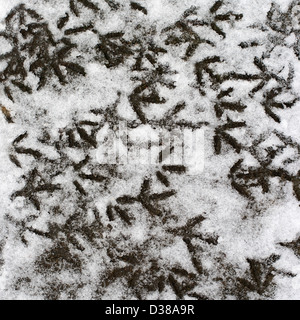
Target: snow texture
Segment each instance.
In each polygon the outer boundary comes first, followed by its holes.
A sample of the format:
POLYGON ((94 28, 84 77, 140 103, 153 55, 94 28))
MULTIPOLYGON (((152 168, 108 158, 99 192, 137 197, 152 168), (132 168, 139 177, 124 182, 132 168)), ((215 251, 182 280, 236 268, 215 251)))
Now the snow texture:
POLYGON ((184 299, 217 300, 300 299, 300 125, 299 97, 300 87, 300 1, 282 0, 181 0, 26 0, 0 0, 0 274, 0 299, 184 299), (158 164, 154 166, 103 164, 97 163, 97 150, 105 141, 105 132, 109 129, 117 133, 118 122, 125 121, 140 134, 132 133, 132 139, 154 128, 205 130, 205 168, 201 174, 191 175, 185 166, 158 164))

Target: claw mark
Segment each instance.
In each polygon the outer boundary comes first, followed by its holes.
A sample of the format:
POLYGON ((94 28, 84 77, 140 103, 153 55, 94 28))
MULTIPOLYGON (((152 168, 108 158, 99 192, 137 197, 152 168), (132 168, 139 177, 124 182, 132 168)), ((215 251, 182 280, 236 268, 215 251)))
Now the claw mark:
POLYGON ((147 9, 142 6, 138 3, 134 2, 131 2, 130 4, 132 9, 134 10, 138 10, 142 12, 143 12, 146 16, 148 13, 147 9))
POLYGON ((13 119, 12 118, 11 114, 9 110, 3 106, 0 105, 1 109, 2 112, 5 117, 6 121, 9 123, 14 123, 13 119))

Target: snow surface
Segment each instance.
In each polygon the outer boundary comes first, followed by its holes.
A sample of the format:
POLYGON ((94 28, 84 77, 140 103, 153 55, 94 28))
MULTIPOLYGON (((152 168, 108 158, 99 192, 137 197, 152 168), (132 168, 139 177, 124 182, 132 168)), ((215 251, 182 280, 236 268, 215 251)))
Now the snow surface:
MULTIPOLYGON (((77 1, 79 10, 78 17, 70 8, 68 0, 27 0, 25 7, 37 11, 57 42, 65 37, 75 45, 67 59, 83 67, 86 74, 67 75, 67 67, 60 67, 68 82, 63 86, 53 70, 45 85, 39 90, 39 76, 30 70, 24 82, 32 88, 31 94, 22 91, 10 81, 18 80, 17 75, 2 76, 8 62, 0 56, 0 178, 0 299, 176 299, 205 297, 211 299, 300 299, 300 255, 300 243, 292 248, 286 245, 300 238, 299 181, 300 142, 299 109, 300 75, 300 18, 295 7, 299 1, 281 0, 226 0, 216 14, 230 14, 230 20, 216 22, 226 35, 225 39, 212 28, 213 15, 210 10, 214 2, 206 0, 136 0, 148 13, 132 9, 129 1, 120 1, 120 7, 114 11, 104 0, 93 0, 100 10, 93 10, 77 1), (97 152, 105 143, 107 128, 118 134, 117 125, 120 120, 137 125, 135 129, 130 128, 129 138, 143 140, 152 127, 162 128, 164 120, 176 131, 180 122, 198 124, 205 133, 204 171, 200 174, 169 172, 161 166, 131 165, 104 166, 97 163, 97 152), (156 80, 155 91, 164 103, 146 103, 142 108, 148 123, 143 123, 133 106, 131 96, 136 88, 143 83, 163 64, 171 71, 156 80), (122 32, 122 43, 131 43, 131 53, 119 64, 112 66, 96 47, 101 37, 112 32, 122 32), (200 43, 193 54, 185 59, 188 43, 167 45, 168 35, 181 36, 180 28, 169 29, 179 21, 189 25, 199 37, 212 43, 200 43), (233 181, 241 183, 243 173, 252 168, 266 168, 270 170, 285 170, 286 175, 268 177, 266 170, 260 181, 245 182, 251 195, 247 198, 233 186, 233 181), (15 196, 28 182, 28 176, 36 169, 47 184, 60 185, 60 189, 47 192, 34 190, 37 186, 30 185, 26 196, 15 196), (142 200, 137 200, 145 180, 150 182, 150 195, 173 193, 152 201, 151 205, 160 209, 161 215, 152 214, 142 200), (285 103, 285 108, 270 108, 281 119, 278 122, 267 113, 264 104, 271 90, 281 86, 282 91, 274 100, 285 103), (82 121, 95 122, 99 127, 95 148, 79 134, 78 128, 83 128, 88 135, 92 135, 93 126, 81 125, 82 121), (220 61, 211 64, 203 73, 203 83, 199 83, 195 72, 197 64, 210 57, 220 57, 220 61), (222 101, 244 105, 243 111, 225 109, 219 117, 214 107, 222 101), (257 75, 251 81, 230 77, 219 82, 214 80, 214 75, 227 75, 257 75), (183 234, 180 230, 189 220, 201 216, 205 218, 183 234), (84 25, 93 25, 89 31, 67 35, 65 30, 84 25), (284 31, 279 31, 273 26, 277 13, 285 20, 284 31), (73 132, 81 147, 68 146, 68 132, 73 132), (144 55, 141 70, 132 70, 141 51, 144 55), (20 147, 39 151, 42 156, 33 156, 20 151, 20 147), (68 13, 69 21, 59 30, 56 22, 68 13), (182 102, 186 105, 178 114, 170 115, 172 108, 182 102), (260 264, 273 254, 281 257, 266 263, 267 272, 260 264), (121 217, 117 207, 131 216, 130 224, 121 217), (153 44, 165 50, 156 55, 148 48, 153 44), (229 172, 240 159, 242 164, 236 175, 229 172), (291 21, 282 15, 291 9, 296 13, 291 21), (255 94, 249 94, 263 78, 265 83, 255 94), (166 185, 156 177, 159 170, 170 183, 166 185), (232 122, 245 124, 223 130, 222 126, 232 122), (267 165, 268 151, 280 149, 267 165), (242 147, 224 141, 224 132, 242 147), (98 183, 87 176, 105 176, 105 181, 98 183), (260 182, 265 177, 270 183, 265 193, 260 182), (77 172, 73 167, 88 157, 88 161, 77 172), (14 140, 27 131, 27 136, 19 143, 13 144, 14 140), (184 19, 184 11, 196 7, 194 13, 184 19), (11 88, 13 101, 4 92, 5 85, 11 88), (222 99, 217 96, 232 87, 233 91, 222 99), (258 42, 252 47, 242 48, 240 43, 258 42), (254 62, 255 57, 266 66, 260 70, 254 62), (254 267, 261 272, 260 281, 253 276, 254 267), (9 110, 13 123, 8 122, 3 110, 9 110), (272 7, 277 10, 270 20, 266 19, 272 7), (181 293, 177 293, 171 278, 175 278, 181 293), (63 255, 54 250, 58 246, 65 246, 63 255), (222 149, 217 152, 216 140, 220 137, 222 149), (195 20, 206 21, 205 25, 191 25, 195 20), (155 57, 155 64, 145 57, 146 53, 155 57), (122 204, 124 196, 136 199, 122 204), (270 283, 264 282, 269 271, 272 276, 270 283), (177 275, 173 268, 184 270, 184 274, 177 275), (13 154, 22 167, 10 160, 13 154), (149 285, 156 281, 161 284, 154 288, 149 285), (127 274, 135 275, 136 281, 129 279, 127 274), (128 261, 128 256, 134 257, 138 262, 128 261), (242 19, 235 19, 235 14, 243 14, 242 19), (81 194, 75 180, 85 191, 81 194), (33 198, 37 198, 41 206, 34 204, 33 198), (107 214, 111 208, 113 212, 113 218, 107 214), (184 288, 191 281, 191 289, 184 288), (55 226, 61 231, 54 233, 55 226)), ((5 20, 10 11, 23 2, 0 0, 0 32, 8 32, 5 20)), ((0 33, 0 55, 10 52, 12 44, 0 33)), ((12 29, 23 46, 31 39, 20 36, 17 18, 12 29)), ((24 53, 25 70, 40 56, 24 53)), ((151 86, 145 94, 153 94, 151 86)))

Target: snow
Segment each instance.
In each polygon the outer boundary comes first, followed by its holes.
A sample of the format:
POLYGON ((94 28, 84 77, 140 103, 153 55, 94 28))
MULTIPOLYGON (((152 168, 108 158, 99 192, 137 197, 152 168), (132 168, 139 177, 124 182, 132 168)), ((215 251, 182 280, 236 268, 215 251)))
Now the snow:
MULTIPOLYGON (((281 257, 274 264, 275 279, 263 295, 246 291, 246 297, 252 299, 300 299, 300 266, 294 251, 279 244, 293 242, 300 237, 299 201, 295 193, 295 184, 299 181, 300 147, 299 107, 300 61, 295 49, 300 44, 297 18, 298 6, 291 0, 226 0, 216 14, 243 14, 243 18, 216 22, 226 35, 225 39, 210 27, 215 15, 209 11, 213 3, 207 0, 136 0, 149 14, 131 8, 130 1, 123 1, 118 9, 113 11, 104 0, 93 0, 100 10, 92 10, 79 3, 79 16, 70 10, 69 0, 28 0, 25 5, 42 15, 57 44, 64 36, 76 45, 65 60, 80 65, 85 71, 85 75, 74 72, 68 75, 66 67, 61 65, 60 69, 67 83, 63 85, 53 70, 44 87, 38 90, 40 78, 33 72, 28 72, 25 83, 33 88, 30 95, 13 85, 14 75, 7 80, 0 80, 0 299, 177 299, 169 279, 171 274, 181 283, 183 278, 172 271, 178 267, 196 275, 195 287, 181 296, 191 298, 195 292, 211 299, 238 299, 239 278, 252 279, 248 260, 263 261, 274 254, 281 257), (178 137, 179 123, 192 123, 197 129, 185 128, 185 132, 198 138, 198 152, 191 150, 186 173, 168 170, 157 162, 159 149, 152 148, 152 164, 142 163, 137 154, 129 163, 102 162, 102 155, 109 149, 111 134, 119 141, 118 123, 129 124, 127 141, 146 145, 150 136, 159 144, 159 129, 166 141, 169 128, 163 128, 165 120, 178 137), (213 43, 200 43, 193 54, 187 58, 188 42, 168 46, 165 40, 173 34, 180 36, 181 28, 165 30, 179 21, 187 23, 198 36, 213 43), (274 31, 266 19, 273 2, 283 14, 293 5, 290 32, 282 33, 274 31), (48 253, 62 242, 68 248, 69 260, 58 270, 39 268, 37 261, 49 258, 48 253), (110 67, 107 55, 95 48, 108 33, 123 33, 106 38, 118 47, 131 45, 128 57, 123 51, 111 60, 118 65, 110 67), (263 191, 261 181, 243 180, 248 171, 265 166, 271 171, 268 192, 263 191), (150 102, 141 103, 146 122, 133 106, 133 94, 141 85, 153 81, 154 85, 141 92, 150 102), (275 98, 275 103, 285 102, 284 108, 272 108, 273 117, 267 112, 266 96, 279 85, 284 89, 275 98), (31 186, 30 196, 12 196, 29 184, 28 175, 36 168, 39 175, 31 186), (204 83, 200 83, 196 66, 213 57, 220 57, 220 61, 209 64, 202 70, 204 83), (246 183, 252 197, 246 198, 234 188, 234 183, 246 183), (67 36, 65 30, 93 24, 92 30, 67 36), (199 215, 206 219, 192 226, 188 234, 182 235, 182 228, 199 215), (126 267, 131 269, 110 282, 106 278, 115 270, 126 267), (150 290, 146 285, 155 282, 157 276, 164 285, 162 290, 150 290), (130 288, 128 274, 139 275, 135 290, 130 288), (68 13, 70 19, 60 30, 56 22, 68 13), (40 190, 42 184, 60 186, 57 191, 40 190), (140 53, 144 54, 140 70, 133 70, 140 53), (40 151, 40 156, 20 152, 20 148, 40 151), (194 260, 200 261, 206 271, 202 275, 195 265, 194 260), (185 102, 184 109, 172 115, 173 107, 185 102), (266 165, 271 148, 279 153, 266 165), (139 262, 135 264, 122 259, 132 254, 139 262), (248 93, 260 84, 264 75, 265 84, 252 95, 248 93), (195 6, 197 10, 185 19, 184 11, 195 6), (164 49, 156 55, 149 49, 152 45, 164 49), (14 123, 8 122, 2 108, 9 111, 14 123), (8 85, 13 95, 13 102, 3 90, 8 85), (257 46, 242 48, 241 43, 258 42, 257 46), (70 133, 81 147, 70 146, 70 133), (15 139, 26 132, 28 137, 14 144, 15 139), (285 170, 286 175, 272 176, 277 169, 285 170), (217 80, 229 74, 240 75, 223 81, 217 80), (96 139, 96 147, 85 137, 84 133, 96 139), (232 174, 231 169, 240 160, 242 165, 232 174), (228 282, 225 286, 214 280, 219 277, 228 282), (151 213, 151 207, 158 208, 162 215, 151 213), (220 117, 216 112, 216 105, 224 109, 220 117), (11 161, 12 155, 20 162, 21 168, 11 161), (241 79, 241 75, 252 75, 252 80, 241 79), (220 97, 221 93, 231 88, 230 94, 220 97), (152 71, 163 70, 162 78, 152 71), (221 149, 217 152, 216 140, 221 142, 221 149), (158 170, 169 183, 159 179, 158 170), (205 25, 196 25, 195 20, 205 21, 205 25), (236 103, 246 108, 235 111, 236 103), (208 239, 217 238, 217 244, 209 243, 208 239), (258 57, 265 67, 254 63, 258 57), (39 209, 34 202, 35 196, 40 201, 39 209), (74 266, 80 260, 80 273, 74 266), (232 140, 243 146, 240 151, 232 140), (75 169, 86 158, 88 162, 75 169), (161 102, 154 102, 157 95, 161 102), (59 288, 58 294, 52 286, 59 288)), ((0 0, 0 32, 5 32, 5 16, 22 1, 0 0)), ((0 54, 11 51, 12 45, 0 36, 0 54)), ((27 71, 37 56, 23 53, 27 71)), ((0 58, 0 75, 8 64, 0 58)), ((23 46, 29 42, 19 34, 23 46)), ((126 134, 120 134, 124 145, 126 134)), ((176 163, 182 154, 175 154, 176 163)), ((57 49, 51 47, 51 55, 57 49)))

